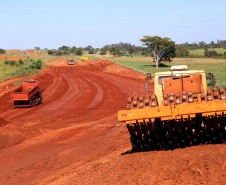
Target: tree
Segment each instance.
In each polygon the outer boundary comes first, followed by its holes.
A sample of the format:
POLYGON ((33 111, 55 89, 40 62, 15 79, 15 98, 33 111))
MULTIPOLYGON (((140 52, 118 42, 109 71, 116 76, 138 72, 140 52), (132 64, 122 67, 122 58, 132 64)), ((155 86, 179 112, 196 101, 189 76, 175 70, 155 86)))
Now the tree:
POLYGON ((56 53, 57 56, 62 55, 64 53, 60 50, 59 49, 56 53))
POLYGON ((89 54, 94 54, 94 50, 89 50, 89 54))
POLYGON ((30 68, 35 69, 41 69, 42 65, 42 61, 43 60, 39 59, 36 61, 32 61, 32 65, 31 63, 30 68))
POLYGON ((76 53, 75 54, 79 56, 80 56, 84 53, 83 52, 81 47, 76 49, 76 53))
POLYGON ((94 48, 90 45, 87 46, 83 49, 89 51, 91 50, 94 50, 94 48))
POLYGON ((106 55, 107 51, 107 47, 105 46, 103 47, 102 47, 100 51, 101 51, 100 54, 101 55, 106 55))
POLYGON ((135 52, 136 50, 137 49, 133 46, 132 46, 128 48, 129 54, 131 54, 135 52))
POLYGON ((122 49, 117 48, 114 46, 110 48, 110 53, 112 53, 112 55, 116 56, 120 56, 124 55, 124 50, 122 49))
POLYGON ((151 53, 152 52, 154 60, 156 63, 156 68, 158 68, 159 63, 163 61, 163 59, 166 59, 166 61, 170 62, 173 57, 173 51, 175 56, 175 42, 173 41, 171 41, 171 39, 167 37, 163 38, 158 36, 152 36, 154 37, 148 36, 142 36, 145 38, 139 40, 144 43, 142 44, 146 46, 150 49, 151 53))
POLYGON ((40 47, 35 47, 36 53, 37 51, 37 54, 40 49, 40 47))
POLYGON ((175 54, 177 54, 174 56, 179 57, 188 57, 189 55, 189 51, 187 47, 183 44, 179 44, 181 45, 177 45, 176 48, 175 54))
POLYGON ((5 50, 0 48, 0 54, 5 54, 5 50))
POLYGON ((42 65, 42 60, 40 59, 38 59, 35 64, 35 68, 37 69, 41 69, 42 65))
POLYGON ((209 58, 213 57, 218 56, 217 52, 213 50, 208 50, 206 49, 204 53, 204 55, 208 57, 209 58))
POLYGON ((11 66, 13 66, 17 63, 13 60, 11 60, 10 63, 11 66))
POLYGON ((116 48, 114 46, 110 48, 110 53, 112 53, 115 57, 116 53, 116 48))
POLYGON ((53 52, 52 50, 48 50, 48 54, 50 55, 54 53, 53 52))
POLYGON ((74 45, 71 49, 71 52, 75 54, 76 54, 76 51, 77 49, 74 45))
POLYGON ((70 47, 63 45, 63 46, 58 48, 58 50, 60 50, 67 51, 71 49, 70 47))
POLYGON ((24 64, 23 60, 19 59, 19 65, 20 65, 24 64))
POLYGON ((101 55, 106 55, 106 52, 105 51, 101 51, 100 54, 101 55))

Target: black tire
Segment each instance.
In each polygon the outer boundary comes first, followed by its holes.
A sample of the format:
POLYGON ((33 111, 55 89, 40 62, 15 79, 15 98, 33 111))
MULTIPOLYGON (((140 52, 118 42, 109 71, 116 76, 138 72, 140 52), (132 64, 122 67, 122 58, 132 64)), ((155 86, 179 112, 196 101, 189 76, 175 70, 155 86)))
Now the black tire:
POLYGON ((36 106, 36 102, 35 98, 32 102, 32 107, 35 107, 36 106))
POLYGON ((29 103, 29 107, 31 108, 33 106, 33 102, 30 98, 29 103))

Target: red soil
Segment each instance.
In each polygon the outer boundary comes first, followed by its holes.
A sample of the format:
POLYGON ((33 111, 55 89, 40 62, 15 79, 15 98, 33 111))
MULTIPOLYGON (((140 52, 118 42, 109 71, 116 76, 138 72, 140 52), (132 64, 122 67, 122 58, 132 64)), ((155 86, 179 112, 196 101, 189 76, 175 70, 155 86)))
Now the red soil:
POLYGON ((73 66, 67 66, 66 64, 53 62, 60 65, 50 65, 51 70, 46 70, 36 77, 43 89, 44 104, 31 108, 13 108, 9 93, 4 94, 0 99, 1 104, 0 117, 0 184, 123 184, 226 184, 226 144, 196 146, 170 151, 157 151, 128 154, 131 147, 129 139, 129 134, 125 125, 117 121, 117 110, 126 109, 127 98, 135 92, 139 95, 144 93, 144 80, 137 79, 138 74, 131 70, 123 68, 108 61, 100 61, 86 61, 73 66))

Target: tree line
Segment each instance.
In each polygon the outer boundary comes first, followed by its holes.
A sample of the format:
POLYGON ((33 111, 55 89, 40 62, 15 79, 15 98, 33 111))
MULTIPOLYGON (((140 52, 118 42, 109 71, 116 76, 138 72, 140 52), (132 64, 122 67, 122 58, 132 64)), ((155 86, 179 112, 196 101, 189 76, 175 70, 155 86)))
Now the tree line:
MULTIPOLYGON (((83 51, 86 50, 90 54, 94 54, 98 52, 99 55, 105 55, 109 53, 114 56, 124 56, 143 55, 153 57, 153 59, 156 63, 156 67, 158 67, 159 63, 164 62, 171 62, 174 57, 201 58, 205 57, 224 58, 226 59, 226 52, 222 53, 218 53, 213 48, 221 48, 226 49, 226 40, 217 40, 217 42, 212 41, 209 43, 205 43, 204 41, 198 42, 194 42, 190 44, 188 42, 181 44, 174 44, 176 43, 170 39, 172 38, 165 37, 163 38, 159 36, 144 36, 140 40, 143 46, 136 46, 132 44, 128 43, 120 42, 116 44, 106 45, 101 48, 95 48, 90 45, 83 48, 75 46, 71 47, 63 45, 57 49, 48 50, 47 48, 45 49, 49 55, 57 55, 55 56, 64 55, 69 55, 73 54, 79 56, 83 55, 83 51), (190 50, 195 50, 198 49, 204 49, 204 55, 200 55, 190 54, 190 50)), ((6 50, 0 49, 0 54, 4 54, 6 50)), ((35 46, 35 50, 37 51, 41 48, 35 46)))

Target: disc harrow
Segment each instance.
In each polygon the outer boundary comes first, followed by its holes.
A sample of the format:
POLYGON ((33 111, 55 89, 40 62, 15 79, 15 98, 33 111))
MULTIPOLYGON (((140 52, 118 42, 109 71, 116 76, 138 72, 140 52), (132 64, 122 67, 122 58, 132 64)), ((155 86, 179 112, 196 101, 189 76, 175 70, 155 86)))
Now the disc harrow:
POLYGON ((139 97, 135 96, 128 99, 127 109, 132 111, 127 114, 121 114, 121 116, 128 117, 130 113, 133 117, 135 113, 133 110, 140 109, 145 110, 144 115, 149 114, 145 111, 150 109, 150 115, 152 110, 158 112, 164 112, 161 107, 166 107, 172 111, 173 116, 167 118, 167 116, 163 117, 159 116, 153 117, 145 117, 141 120, 139 116, 141 114, 137 112, 137 119, 131 120, 126 120, 127 127, 130 134, 130 140, 132 144, 132 149, 137 151, 144 150, 172 149, 176 148, 209 143, 224 143, 226 140, 226 92, 221 86, 218 91, 215 87, 213 90, 207 89, 207 95, 202 92, 198 95, 191 92, 193 91, 177 93, 164 94, 161 106, 158 103, 156 95, 148 95, 139 97), (192 114, 186 113, 180 113, 180 108, 179 106, 184 104, 191 105, 189 110, 192 114), (197 106, 201 107, 200 110, 202 110, 202 107, 207 107, 204 112, 198 112, 199 110, 193 113, 192 110, 194 104, 194 110, 197 106), (218 107, 221 105, 224 109, 218 107), (208 107, 210 104, 212 108, 208 107))

